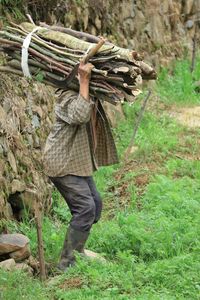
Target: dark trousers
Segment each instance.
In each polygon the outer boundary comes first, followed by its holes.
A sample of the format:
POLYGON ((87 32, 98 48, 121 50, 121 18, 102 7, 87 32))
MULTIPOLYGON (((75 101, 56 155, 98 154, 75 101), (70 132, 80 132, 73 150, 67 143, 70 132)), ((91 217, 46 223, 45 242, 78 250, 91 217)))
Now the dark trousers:
POLYGON ((102 201, 99 193, 96 188, 95 183, 92 177, 84 177, 71 175, 67 175, 62 177, 50 177, 50 179, 64 198, 69 208, 72 215, 72 220, 71 218, 70 225, 75 229, 81 231, 89 231, 93 223, 97 223, 100 218, 102 209, 102 201))

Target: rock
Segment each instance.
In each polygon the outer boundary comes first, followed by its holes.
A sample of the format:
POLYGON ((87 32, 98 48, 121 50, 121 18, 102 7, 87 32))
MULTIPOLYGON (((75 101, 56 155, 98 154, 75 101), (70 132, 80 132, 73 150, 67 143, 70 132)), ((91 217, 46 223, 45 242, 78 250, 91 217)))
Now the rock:
POLYGON ((7 155, 8 155, 8 161, 14 173, 17 174, 18 173, 17 169, 17 166, 15 158, 11 150, 10 150, 7 155))
POLYGON ((39 106, 35 106, 37 105, 33 106, 33 112, 37 114, 38 115, 40 119, 42 119, 44 114, 42 108, 39 106))
POLYGON ((19 250, 23 248, 29 243, 29 239, 24 235, 22 234, 18 234, 19 233, 15 234, 4 234, 0 235, 0 255, 13 252, 19 250))
MULTIPOLYGON (((0 220, 1 218, 12 219, 13 217, 13 213, 10 203, 6 201, 3 195, 0 195, 0 220)), ((1 177, 0 179, 0 185, 1 183, 1 177)))
POLYGON ((89 15, 88 8, 85 8, 82 13, 83 23, 83 27, 84 31, 87 29, 88 25, 89 15))
MULTIPOLYGON (((5 160, 0 160, 0 176, 3 176, 4 177, 5 166, 6 164, 5 160)), ((1 143, 0 146, 2 147, 1 143)), ((0 186, 2 186, 1 184, 0 186)), ((5 178, 4 179, 5 181, 5 178)))
POLYGON ((184 10, 184 14, 189 15, 191 12, 193 7, 194 1, 195 0, 188 0, 183 2, 185 3, 184 10))
POLYGON ((1 172, 0 174, 0 185, 2 189, 7 187, 6 186, 7 183, 5 178, 1 176, 1 172))
MULTIPOLYGON (((5 137, 0 135, 0 143, 3 150, 3 155, 2 153, 3 156, 7 156, 8 151, 8 147, 6 138, 5 137)), ((2 119, 0 122, 0 133, 3 133, 3 131, 1 131, 1 123, 2 119)))
POLYGON ((188 29, 191 29, 194 25, 194 21, 193 20, 189 20, 185 23, 185 27, 188 29))
POLYGON ((10 257, 12 258, 17 262, 19 262, 23 260, 28 258, 29 257, 31 253, 30 249, 29 244, 26 244, 22 249, 15 251, 9 254, 10 257))
POLYGON ((33 275, 33 270, 28 264, 24 263, 19 263, 15 264, 15 265, 14 269, 17 270, 23 271, 29 273, 27 274, 33 275))
POLYGON ((29 147, 32 148, 33 148, 33 138, 31 134, 27 133, 26 136, 28 144, 29 147))
POLYGON ((37 134, 34 134, 33 137, 33 147, 39 149, 41 147, 40 143, 40 139, 37 134))
POLYGON ((35 272, 39 272, 39 262, 32 256, 31 255, 28 259, 27 264, 28 262, 28 264, 35 272))
POLYGON ((7 218, 8 219, 13 219, 13 211, 11 206, 9 202, 6 202, 5 205, 5 215, 7 218))
POLYGON ((1 268, 7 271, 10 271, 14 269, 16 264, 14 259, 10 258, 12 259, 3 260, 5 261, 0 262, 0 268, 1 268))
POLYGON ((29 212, 33 214, 35 210, 36 203, 38 199, 38 194, 39 194, 37 190, 32 189, 28 189, 28 187, 22 194, 21 192, 20 198, 22 201, 25 208, 29 210, 29 212))
POLYGON ((0 124, 4 125, 6 121, 7 117, 7 115, 5 111, 1 105, 0 106, 0 124))
POLYGON ((98 30, 102 29, 101 28, 101 24, 102 26, 101 21, 100 19, 97 15, 95 19, 95 24, 98 30))
POLYGON ((32 127, 35 129, 40 127, 40 121, 37 115, 35 114, 34 113, 32 117, 32 121, 31 124, 32 122, 32 127))
POLYGON ((85 249, 84 252, 85 256, 91 259, 98 260, 102 262, 106 262, 106 259, 99 254, 90 250, 85 249))
POLYGON ((0 220, 1 218, 12 219, 13 217, 13 213, 12 208, 9 202, 7 202, 0 194, 0 220))
POLYGON ((97 35, 97 31, 95 26, 92 25, 90 30, 92 35, 97 35))
POLYGON ((2 145, 0 143, 0 155, 3 155, 4 154, 4 150, 2 145))
POLYGON ((14 179, 11 184, 11 193, 13 194, 17 192, 23 192, 25 190, 26 186, 24 182, 16 179, 14 179))

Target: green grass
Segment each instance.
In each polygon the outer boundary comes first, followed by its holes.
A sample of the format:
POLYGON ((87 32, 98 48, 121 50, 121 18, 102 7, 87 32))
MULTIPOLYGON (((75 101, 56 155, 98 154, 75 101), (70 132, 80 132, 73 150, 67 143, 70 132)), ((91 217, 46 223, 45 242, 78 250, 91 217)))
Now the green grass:
MULTIPOLYGON (((87 247, 102 254, 107 259, 106 263, 84 260, 77 256, 77 266, 70 269, 68 273, 58 276, 53 282, 48 282, 44 285, 40 283, 38 279, 33 279, 21 272, 7 272, 0 270, 0 294, 4 299, 13 300, 30 299, 81 300, 106 299, 129 300, 171 300, 179 299, 196 300, 200 299, 200 262, 199 258, 200 248, 200 183, 200 162, 194 157, 199 157, 199 145, 198 140, 200 133, 198 129, 190 130, 178 124, 164 112, 152 111, 148 109, 145 114, 138 132, 135 143, 139 148, 131 157, 130 161, 126 166, 122 162, 117 165, 100 169, 95 175, 95 180, 105 202, 105 211, 101 222, 93 226, 92 232, 87 243, 87 247), (141 179, 147 175, 148 180, 144 186, 137 185, 137 179, 139 175, 141 179), (120 181, 116 181, 116 175, 121 173, 120 181), (122 205, 124 197, 127 205, 122 205), (108 213, 112 209, 112 218, 108 213)), ((52 209, 50 215, 44 218, 43 229, 46 261, 55 263, 58 259, 67 226, 70 219, 70 215, 65 203, 58 193, 54 192, 52 209)), ((176 105, 181 103, 186 105, 198 103, 196 96, 188 83, 186 90, 181 89, 189 79, 188 69, 189 64, 184 61, 176 64, 172 75, 163 70, 159 77, 157 92, 162 101, 176 105)), ((127 119, 119 125, 114 132, 118 150, 121 159, 129 143, 140 107, 141 100, 133 106, 124 105, 124 109, 127 119)), ((22 232, 30 238, 32 253, 37 256, 37 237, 34 222, 26 220, 22 223, 6 222, 7 226, 11 232, 22 232)), ((193 76, 199 76, 197 69, 193 76)))
POLYGON ((192 74, 190 71, 191 62, 186 59, 183 61, 176 61, 170 68, 170 70, 163 68, 160 73, 158 78, 157 87, 158 94, 160 95, 161 100, 167 104, 171 104, 175 103, 181 105, 191 105, 200 104, 200 100, 199 93, 195 93, 195 82, 199 81, 200 75, 200 57, 197 57, 194 71, 192 74))
POLYGON ((48 293, 46 289, 41 284, 38 279, 34 279, 28 276, 27 275, 26 273, 18 271, 14 272, 8 272, 1 270, 0 271, 0 299, 16 300, 25 299, 31 299, 29 300, 36 299, 42 299, 40 300, 48 299, 48 293))
POLYGON ((9 15, 9 14, 17 20, 21 20, 19 21, 25 20, 25 17, 23 12, 21 11, 24 11, 24 0, 0 0, 0 6, 1 4, 0 10, 1 8, 1 14, 0 18, 5 24, 7 23, 6 14, 9 15))

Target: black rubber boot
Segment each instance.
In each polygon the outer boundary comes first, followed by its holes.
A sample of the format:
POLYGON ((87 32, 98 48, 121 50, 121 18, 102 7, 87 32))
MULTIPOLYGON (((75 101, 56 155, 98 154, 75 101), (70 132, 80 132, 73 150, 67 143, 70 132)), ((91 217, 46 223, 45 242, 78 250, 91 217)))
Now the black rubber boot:
POLYGON ((83 252, 84 246, 89 235, 89 231, 85 232, 79 231, 74 229, 70 226, 68 229, 65 239, 64 244, 61 255, 60 261, 57 267, 58 267, 58 269, 62 271, 66 271, 68 267, 73 266, 75 263, 75 259, 74 250, 78 251, 79 252, 83 252))

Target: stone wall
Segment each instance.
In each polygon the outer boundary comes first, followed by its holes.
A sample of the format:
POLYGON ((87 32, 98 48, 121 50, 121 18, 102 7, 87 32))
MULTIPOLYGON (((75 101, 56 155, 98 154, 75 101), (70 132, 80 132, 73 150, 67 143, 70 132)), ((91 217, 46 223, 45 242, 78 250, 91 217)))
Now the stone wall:
POLYGON ((24 206, 28 211, 33 212, 34 206, 37 200, 44 203, 45 208, 48 208, 51 200, 51 189, 46 177, 43 173, 43 168, 41 164, 41 151, 48 132, 52 122, 52 109, 54 100, 53 93, 53 89, 38 83, 33 83, 29 84, 25 79, 3 74, 1 74, 0 87, 0 217, 15 217, 19 220, 22 216, 24 206))

